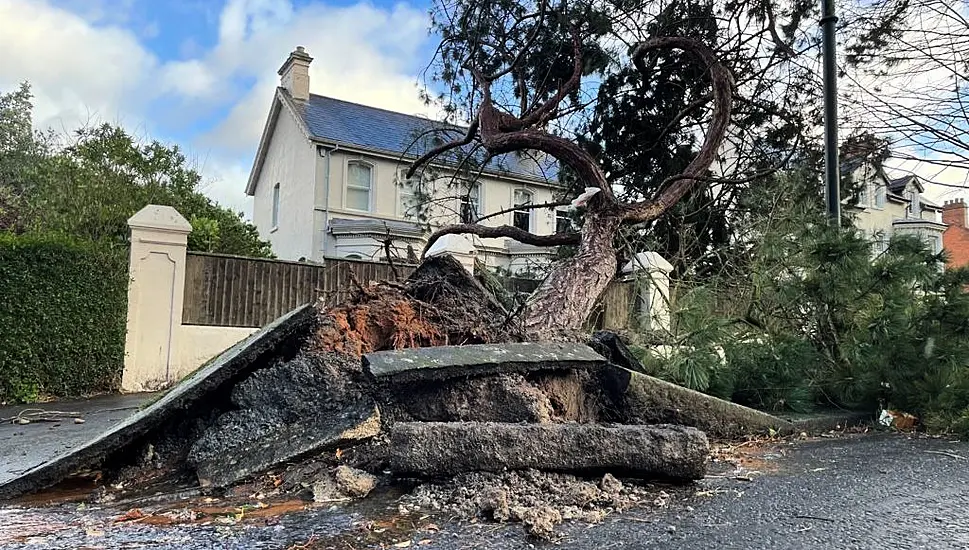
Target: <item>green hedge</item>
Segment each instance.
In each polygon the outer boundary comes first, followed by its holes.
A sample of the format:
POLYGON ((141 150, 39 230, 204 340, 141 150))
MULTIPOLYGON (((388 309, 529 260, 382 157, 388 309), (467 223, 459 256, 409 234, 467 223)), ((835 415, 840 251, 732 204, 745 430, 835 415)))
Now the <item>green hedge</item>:
POLYGON ((126 250, 57 236, 0 234, 0 401, 31 401, 42 395, 66 397, 83 395, 118 389, 123 366, 128 275, 126 250))

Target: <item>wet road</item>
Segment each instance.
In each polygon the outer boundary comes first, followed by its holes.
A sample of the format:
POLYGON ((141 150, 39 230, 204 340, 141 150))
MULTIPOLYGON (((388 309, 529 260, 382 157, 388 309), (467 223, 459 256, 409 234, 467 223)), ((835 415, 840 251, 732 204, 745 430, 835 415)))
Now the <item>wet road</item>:
POLYGON ((128 417, 140 406, 153 398, 155 394, 143 393, 141 394, 109 395, 80 401, 67 401, 0 407, 0 419, 12 418, 22 413, 40 410, 68 413, 78 413, 84 424, 76 424, 72 418, 66 417, 54 422, 34 422, 24 425, 7 422, 0 423, 0 484, 23 472, 57 456, 93 438, 106 429, 128 417))
MULTIPOLYGON (((581 523, 562 526, 559 547, 597 550, 645 548, 691 549, 787 549, 815 548, 860 549, 969 549, 969 443, 886 434, 789 443, 762 449, 750 467, 764 474, 751 473, 747 482, 729 476, 708 478, 689 488, 668 489, 672 496, 669 506, 644 508, 609 517, 601 524, 591 527, 581 523)), ((177 548, 183 550, 210 548, 331 548, 348 549, 405 547, 445 549, 516 549, 549 545, 525 538, 521 526, 461 523, 438 517, 398 516, 393 498, 372 498, 351 508, 317 508, 288 514, 266 521, 184 526, 155 526, 137 522, 111 525, 110 518, 126 510, 77 509, 77 505, 40 509, 0 508, 0 548, 177 548)))

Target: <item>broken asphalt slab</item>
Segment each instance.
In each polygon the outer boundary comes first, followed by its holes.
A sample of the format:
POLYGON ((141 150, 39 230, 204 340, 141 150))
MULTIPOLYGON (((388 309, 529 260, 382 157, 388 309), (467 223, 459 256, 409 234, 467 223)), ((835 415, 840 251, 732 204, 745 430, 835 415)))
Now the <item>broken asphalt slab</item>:
POLYGON ((376 436, 380 431, 380 417, 377 408, 371 403, 362 402, 347 406, 341 412, 310 419, 299 423, 278 425, 264 437, 251 439, 220 454, 211 454, 193 462, 202 488, 224 488, 285 462, 296 460, 309 454, 335 449, 344 444, 356 442, 376 436))
POLYGON ((77 413, 84 423, 75 423, 73 415, 57 415, 58 421, 33 421, 27 425, 7 421, 0 425, 0 484, 6 483, 27 471, 86 442, 132 414, 140 407, 155 397, 155 393, 139 393, 137 394, 107 395, 81 400, 67 400, 2 407, 0 411, 0 419, 11 419, 23 413, 77 413))
POLYGON ((694 428, 678 426, 656 426, 580 424, 517 424, 461 422, 448 423, 402 422, 390 427, 390 468, 395 474, 423 477, 450 476, 465 472, 534 469, 548 471, 591 474, 609 472, 633 477, 690 480, 702 478, 706 472, 709 444, 704 433, 694 428))
POLYGON ((625 380, 625 389, 621 392, 626 413, 630 422, 643 423, 662 423, 679 424, 696 427, 713 437, 730 438, 758 434, 771 434, 788 435, 795 432, 795 427, 792 423, 769 414, 724 400, 649 376, 616 368, 617 376, 625 380))
POLYGON ((375 352, 363 356, 365 370, 377 380, 395 383, 432 381, 500 374, 560 370, 591 369, 605 367, 608 361, 585 344, 565 343, 510 343, 506 344, 483 344, 459 346, 446 346, 375 352))
POLYGON ((786 435, 795 433, 796 427, 792 422, 766 413, 677 385, 645 374, 646 370, 617 335, 606 331, 599 331, 593 335, 590 345, 609 359, 611 366, 602 372, 604 383, 612 394, 618 396, 626 413, 628 422, 648 424, 679 424, 696 427, 713 437, 729 438, 758 434, 775 434, 786 435))
POLYGON ((295 353, 298 342, 307 332, 315 318, 315 310, 310 304, 290 312, 218 356, 180 382, 161 397, 120 423, 95 436, 90 440, 28 470, 17 477, 0 484, 0 500, 11 499, 23 494, 50 487, 82 468, 97 466, 109 456, 136 442, 178 415, 191 415, 196 406, 204 406, 214 392, 244 376, 272 357, 279 356, 291 348, 295 353))

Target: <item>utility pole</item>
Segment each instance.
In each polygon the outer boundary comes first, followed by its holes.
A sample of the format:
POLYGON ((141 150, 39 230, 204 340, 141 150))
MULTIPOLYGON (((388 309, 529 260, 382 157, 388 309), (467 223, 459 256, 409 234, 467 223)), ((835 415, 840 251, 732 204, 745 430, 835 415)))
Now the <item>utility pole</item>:
POLYGON ((840 172, 838 142, 837 70, 835 28, 837 20, 835 13, 834 0, 822 0, 822 16, 820 20, 823 36, 823 44, 824 117, 825 133, 825 192, 827 211, 829 222, 833 227, 840 227, 841 210, 840 197, 840 172))

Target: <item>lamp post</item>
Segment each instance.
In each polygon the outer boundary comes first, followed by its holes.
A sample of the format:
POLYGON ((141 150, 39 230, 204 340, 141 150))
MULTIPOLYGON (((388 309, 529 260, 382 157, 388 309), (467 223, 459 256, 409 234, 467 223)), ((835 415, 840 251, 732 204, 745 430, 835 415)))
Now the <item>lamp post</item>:
POLYGON ((839 164, 837 107, 837 75, 835 25, 837 21, 834 4, 835 0, 822 0, 822 16, 820 20, 823 36, 822 46, 823 60, 825 151, 825 194, 828 219, 831 226, 840 227, 840 168, 839 164))

